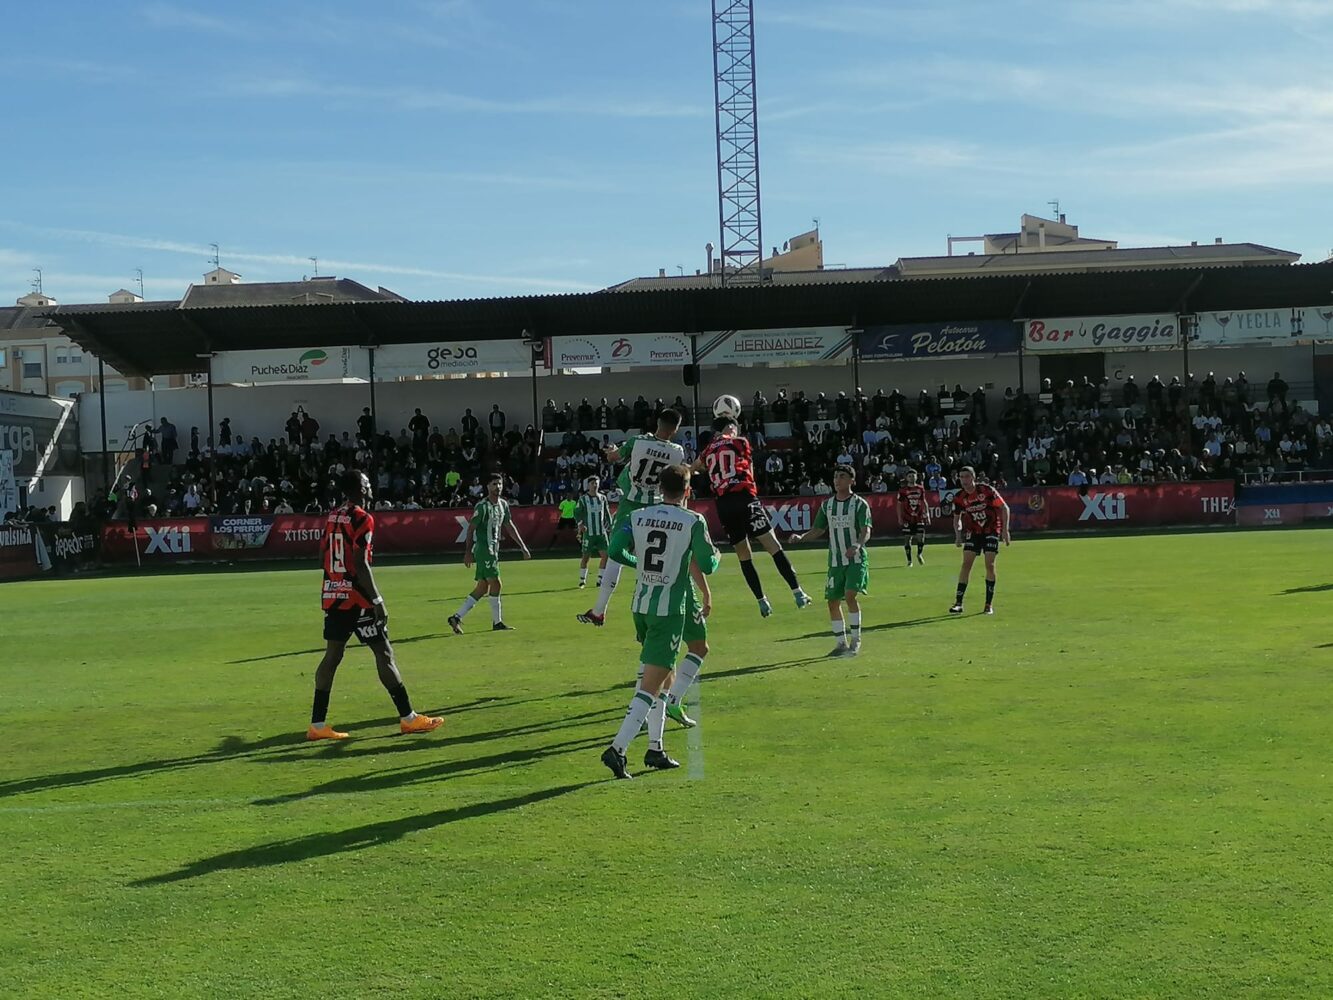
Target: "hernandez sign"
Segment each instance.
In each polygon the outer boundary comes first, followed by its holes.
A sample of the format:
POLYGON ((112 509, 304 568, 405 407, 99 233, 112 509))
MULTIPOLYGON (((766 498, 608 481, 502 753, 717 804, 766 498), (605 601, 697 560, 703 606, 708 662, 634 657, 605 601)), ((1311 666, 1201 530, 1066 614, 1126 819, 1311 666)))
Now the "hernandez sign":
POLYGON ((374 359, 375 377, 379 380, 410 376, 475 372, 509 372, 530 370, 532 356, 530 348, 521 340, 482 340, 385 346, 375 349, 374 359))
POLYGON ((1189 338, 1191 343, 1201 346, 1225 346, 1333 339, 1333 306, 1255 310, 1239 310, 1198 314, 1189 338))
POLYGON ((859 336, 859 355, 864 360, 894 359, 947 358, 989 354, 1007 354, 1017 352, 1019 343, 1017 324, 1010 321, 989 321, 883 325, 866 329, 859 336))
POLYGON ((1169 348, 1179 346, 1177 316, 1162 314, 1143 315, 1029 319, 1024 322, 1025 350, 1032 354, 1091 352, 1169 348))
POLYGON ((712 364, 817 362, 838 360, 850 350, 853 335, 844 327, 811 328, 716 332, 700 335, 698 361, 712 364))
POLYGON ((220 352, 213 357, 212 376, 214 383, 265 383, 269 382, 369 380, 369 365, 367 351, 358 347, 337 347, 325 349, 302 349, 220 352))
MULTIPOLYGON (((1128 526, 1235 524, 1236 512, 1233 482, 1218 482, 1112 487, 1081 492, 1072 487, 1002 490, 1013 511, 1013 528, 1016 533, 1054 529, 1093 529, 1128 526)), ((140 556, 146 564, 198 559, 275 558, 318 560, 324 516, 295 514, 260 517, 149 521, 139 522, 136 532, 140 556), (235 548, 237 531, 244 533, 245 545, 235 548), (266 535, 261 525, 250 527, 249 522, 268 523, 266 535), (219 522, 247 522, 218 528, 219 522)), ((461 553, 472 512, 471 508, 409 512, 375 513, 375 547, 378 554, 461 553)), ((823 497, 789 497, 764 500, 776 530, 782 534, 809 531, 823 497)), ((512 507, 512 516, 530 547, 549 547, 556 539, 558 511, 556 507, 512 507)), ((109 562, 135 560, 135 539, 125 522, 108 525, 103 534, 103 558, 109 562)), ((882 537, 897 535, 896 497, 888 493, 865 496, 872 509, 875 534, 882 537)), ((932 533, 948 537, 952 532, 947 494, 931 494, 932 533)), ((712 500, 698 500, 690 506, 705 516, 715 539, 723 536, 712 500)))

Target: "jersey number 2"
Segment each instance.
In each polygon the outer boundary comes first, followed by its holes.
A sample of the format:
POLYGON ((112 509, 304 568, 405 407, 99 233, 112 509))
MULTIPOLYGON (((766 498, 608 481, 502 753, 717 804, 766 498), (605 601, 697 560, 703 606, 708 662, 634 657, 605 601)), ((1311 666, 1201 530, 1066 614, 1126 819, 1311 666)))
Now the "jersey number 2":
POLYGON ((643 558, 643 563, 646 570, 653 573, 662 573, 665 568, 665 554, 668 543, 668 536, 666 532, 658 530, 649 532, 643 558))

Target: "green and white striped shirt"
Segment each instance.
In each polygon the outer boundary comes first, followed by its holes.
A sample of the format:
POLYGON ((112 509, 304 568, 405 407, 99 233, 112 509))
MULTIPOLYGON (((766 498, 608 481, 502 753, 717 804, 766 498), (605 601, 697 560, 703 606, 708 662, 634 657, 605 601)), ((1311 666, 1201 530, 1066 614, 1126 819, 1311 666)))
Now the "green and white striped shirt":
MULTIPOLYGON (((823 502, 816 515, 813 528, 827 530, 829 542, 829 567, 834 568, 850 565, 855 561, 848 557, 848 549, 859 545, 861 531, 872 523, 870 507, 865 499, 853 493, 847 499, 840 499, 835 495, 828 498, 823 502)), ((865 562, 866 550, 862 547, 855 562, 865 562)))
POLYGON ((620 447, 618 457, 625 464, 617 481, 624 498, 636 504, 656 504, 661 502, 660 483, 661 473, 669 466, 684 463, 685 453, 683 447, 673 442, 661 440, 654 435, 641 435, 627 439, 620 447))
POLYGON ((501 543, 503 527, 511 521, 509 502, 502 498, 493 503, 487 497, 476 505, 472 521, 474 532, 473 548, 475 553, 485 553, 498 558, 501 543))
POLYGON ((660 617, 684 614, 691 585, 690 564, 693 559, 705 574, 711 574, 719 566, 719 556, 711 540, 705 520, 700 514, 672 504, 659 504, 636 511, 610 542, 610 555, 618 561, 637 566, 637 584, 630 608, 636 613, 660 617), (634 556, 626 556, 632 548, 634 556))
POLYGON ((576 515, 577 520, 582 526, 587 536, 604 536, 609 529, 610 519, 610 509, 607 497, 600 492, 594 495, 585 493, 579 497, 576 515))

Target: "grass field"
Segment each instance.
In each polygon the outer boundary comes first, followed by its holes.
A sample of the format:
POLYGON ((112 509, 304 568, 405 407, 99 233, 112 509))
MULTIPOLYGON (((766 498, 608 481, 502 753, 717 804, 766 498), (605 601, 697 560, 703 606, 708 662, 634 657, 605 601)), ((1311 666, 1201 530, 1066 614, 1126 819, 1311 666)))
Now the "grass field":
MULTIPOLYGON (((0 996, 868 997, 1322 997, 1333 995, 1333 789, 1330 782, 1332 533, 1290 531, 1022 541, 1001 554, 996 618, 982 618, 978 570, 965 618, 950 620, 956 550, 933 546, 926 568, 903 569, 900 548, 876 546, 863 656, 831 661, 823 606, 760 620, 729 555, 720 573, 700 701, 701 730, 666 733, 682 769, 614 783, 597 758, 623 716, 635 664, 623 582, 605 630, 573 622, 591 598, 573 589, 574 561, 506 562, 508 634, 491 634, 484 606, 455 638, 443 622, 470 583, 461 565, 381 567, 404 677, 418 707, 445 711, 446 728, 428 737, 400 737, 366 651, 353 648, 339 673, 331 717, 355 737, 339 745, 303 743, 320 631, 315 568, 27 582, 0 587, 5 655, 0 671, 0 996)), ((806 549, 795 560, 812 592, 822 583, 823 553, 806 549)), ((766 557, 759 566, 773 593, 782 587, 766 557)))

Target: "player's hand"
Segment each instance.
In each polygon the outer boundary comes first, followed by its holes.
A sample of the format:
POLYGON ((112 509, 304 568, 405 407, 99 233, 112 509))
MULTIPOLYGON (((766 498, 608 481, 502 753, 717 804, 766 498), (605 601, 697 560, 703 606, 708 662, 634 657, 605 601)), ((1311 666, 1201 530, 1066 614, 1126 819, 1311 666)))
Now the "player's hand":
POLYGON ((604 457, 609 461, 613 461, 618 460, 619 452, 618 447, 613 445, 606 447, 603 451, 604 457))
POLYGON ((711 601, 703 603, 699 610, 699 620, 702 621, 707 619, 711 613, 711 601))
POLYGON ((529 560, 533 558, 531 551, 525 547, 522 551, 523 551, 523 557, 525 560, 529 560))
POLYGON ((959 548, 963 547, 963 540, 961 536, 955 536, 955 546, 959 548))
POLYGON ((387 608, 382 601, 372 605, 372 615, 378 624, 382 625, 387 624, 388 616, 387 608))
POLYGON ((1002 540, 1005 546, 1009 546, 1011 543, 1011 537, 1009 531, 1005 530, 1002 534, 1002 540))
POLYGON ((848 548, 847 553, 848 559, 852 561, 858 561, 861 555, 862 547, 858 545, 853 545, 848 548))
POLYGON ((466 549, 464 557, 464 564, 465 568, 471 568, 473 565, 473 555, 471 549, 466 549))
POLYGON ((804 535, 801 533, 795 533, 788 536, 788 544, 799 544, 803 541, 804 535))

